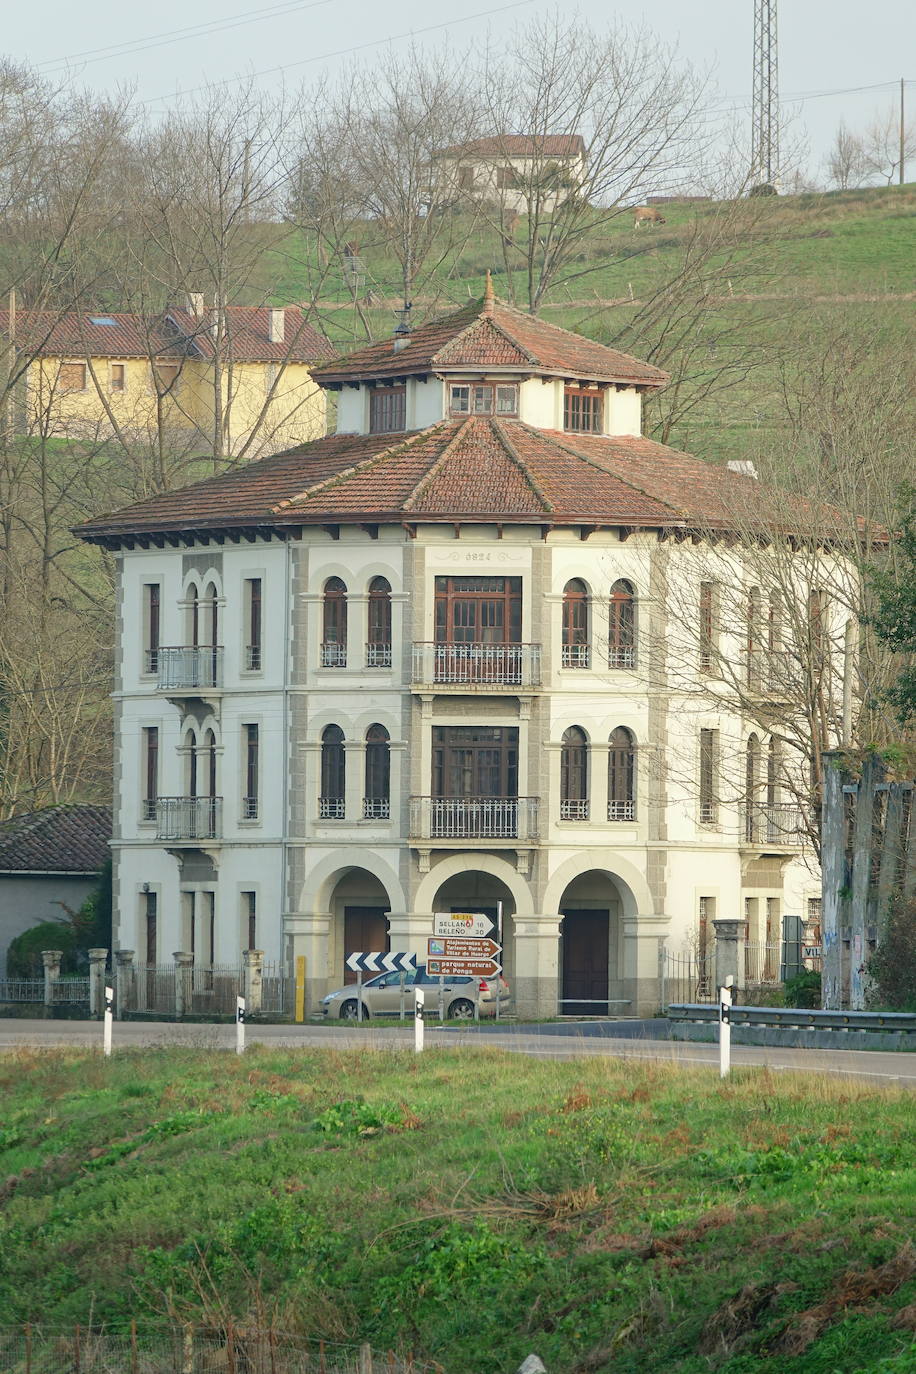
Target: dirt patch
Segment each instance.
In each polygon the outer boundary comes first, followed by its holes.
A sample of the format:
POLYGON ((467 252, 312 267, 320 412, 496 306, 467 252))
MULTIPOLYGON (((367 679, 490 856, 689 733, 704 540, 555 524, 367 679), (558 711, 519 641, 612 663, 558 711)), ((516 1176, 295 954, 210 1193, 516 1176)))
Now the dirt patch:
POLYGON ((896 1256, 882 1265, 862 1271, 848 1271, 839 1280, 830 1296, 821 1303, 799 1314, 789 1323, 776 1347, 779 1352, 791 1356, 803 1354, 834 1318, 850 1309, 866 1308, 878 1299, 892 1294, 904 1283, 916 1276, 916 1250, 908 1241, 896 1256))

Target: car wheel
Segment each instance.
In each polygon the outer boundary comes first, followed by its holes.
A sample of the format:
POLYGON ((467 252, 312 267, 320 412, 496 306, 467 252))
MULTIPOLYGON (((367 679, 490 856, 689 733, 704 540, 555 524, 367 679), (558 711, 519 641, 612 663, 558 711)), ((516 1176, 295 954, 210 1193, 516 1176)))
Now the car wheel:
MULTIPOLYGON (((355 999, 349 999, 342 1003, 340 1011, 340 1019, 355 1021, 359 1019, 359 1002, 355 999)), ((369 1020, 369 1012, 367 1007, 363 1004, 362 1013, 362 1020, 369 1020)))
POLYGON ((449 1008, 449 1017, 453 1019, 469 1020, 474 1019, 475 1011, 475 1006, 473 1002, 468 999, 458 999, 451 1004, 449 1008))

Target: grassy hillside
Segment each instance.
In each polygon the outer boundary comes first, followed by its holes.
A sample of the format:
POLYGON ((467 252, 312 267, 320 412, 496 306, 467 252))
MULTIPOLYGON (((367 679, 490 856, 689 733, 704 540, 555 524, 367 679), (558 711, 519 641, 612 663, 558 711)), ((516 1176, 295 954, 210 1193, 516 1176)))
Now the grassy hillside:
POLYGON ((353 1054, 281 1053, 258 1049, 241 1059, 205 1050, 124 1053, 111 1060, 65 1053, 7 1055, 0 1064, 3 1097, 0 1325, 98 1323, 125 1330, 132 1316, 144 1331, 163 1321, 269 1320, 312 1338, 405 1350, 440 1362, 449 1374, 511 1373, 528 1352, 538 1351, 551 1374, 635 1374, 639 1371, 810 1374, 916 1369, 916 1184, 911 1097, 853 1086, 741 1071, 724 1085, 708 1074, 608 1061, 545 1064, 495 1053, 353 1054))

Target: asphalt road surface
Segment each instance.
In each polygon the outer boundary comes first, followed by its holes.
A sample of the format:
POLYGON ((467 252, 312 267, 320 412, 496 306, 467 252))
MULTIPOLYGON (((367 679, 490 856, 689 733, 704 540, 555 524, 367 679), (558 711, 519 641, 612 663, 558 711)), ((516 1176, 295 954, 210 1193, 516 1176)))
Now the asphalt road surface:
MULTIPOLYGON (((664 1027, 655 1022, 602 1022, 585 1023, 445 1028, 426 1023, 426 1046, 474 1053, 498 1049, 546 1059, 573 1059, 585 1056, 646 1059, 718 1071, 718 1046, 648 1038, 664 1027)), ((877 1086, 916 1090, 916 1053, 732 1046, 732 1065, 863 1080, 877 1086)), ((253 1025, 246 1027, 246 1042, 281 1048, 360 1048, 381 1050, 413 1047, 413 1028, 396 1026, 353 1028, 320 1024, 300 1025, 253 1025)), ((189 1048, 235 1050, 235 1025, 140 1022, 116 1022, 113 1028, 114 1053, 131 1048, 175 1046, 189 1048)), ((96 1048, 101 1052, 102 1028, 99 1022, 1 1019, 0 1024, 0 1052, 24 1048, 96 1048)))

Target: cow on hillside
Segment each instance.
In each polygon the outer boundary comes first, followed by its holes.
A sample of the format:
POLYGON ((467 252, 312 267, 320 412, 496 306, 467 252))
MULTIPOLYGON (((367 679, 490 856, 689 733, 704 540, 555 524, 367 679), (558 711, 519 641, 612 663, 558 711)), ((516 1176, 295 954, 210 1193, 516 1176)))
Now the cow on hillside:
POLYGON ((634 228, 638 229, 643 223, 647 223, 651 225, 664 225, 666 220, 656 208, 649 206, 638 206, 634 208, 634 228))

